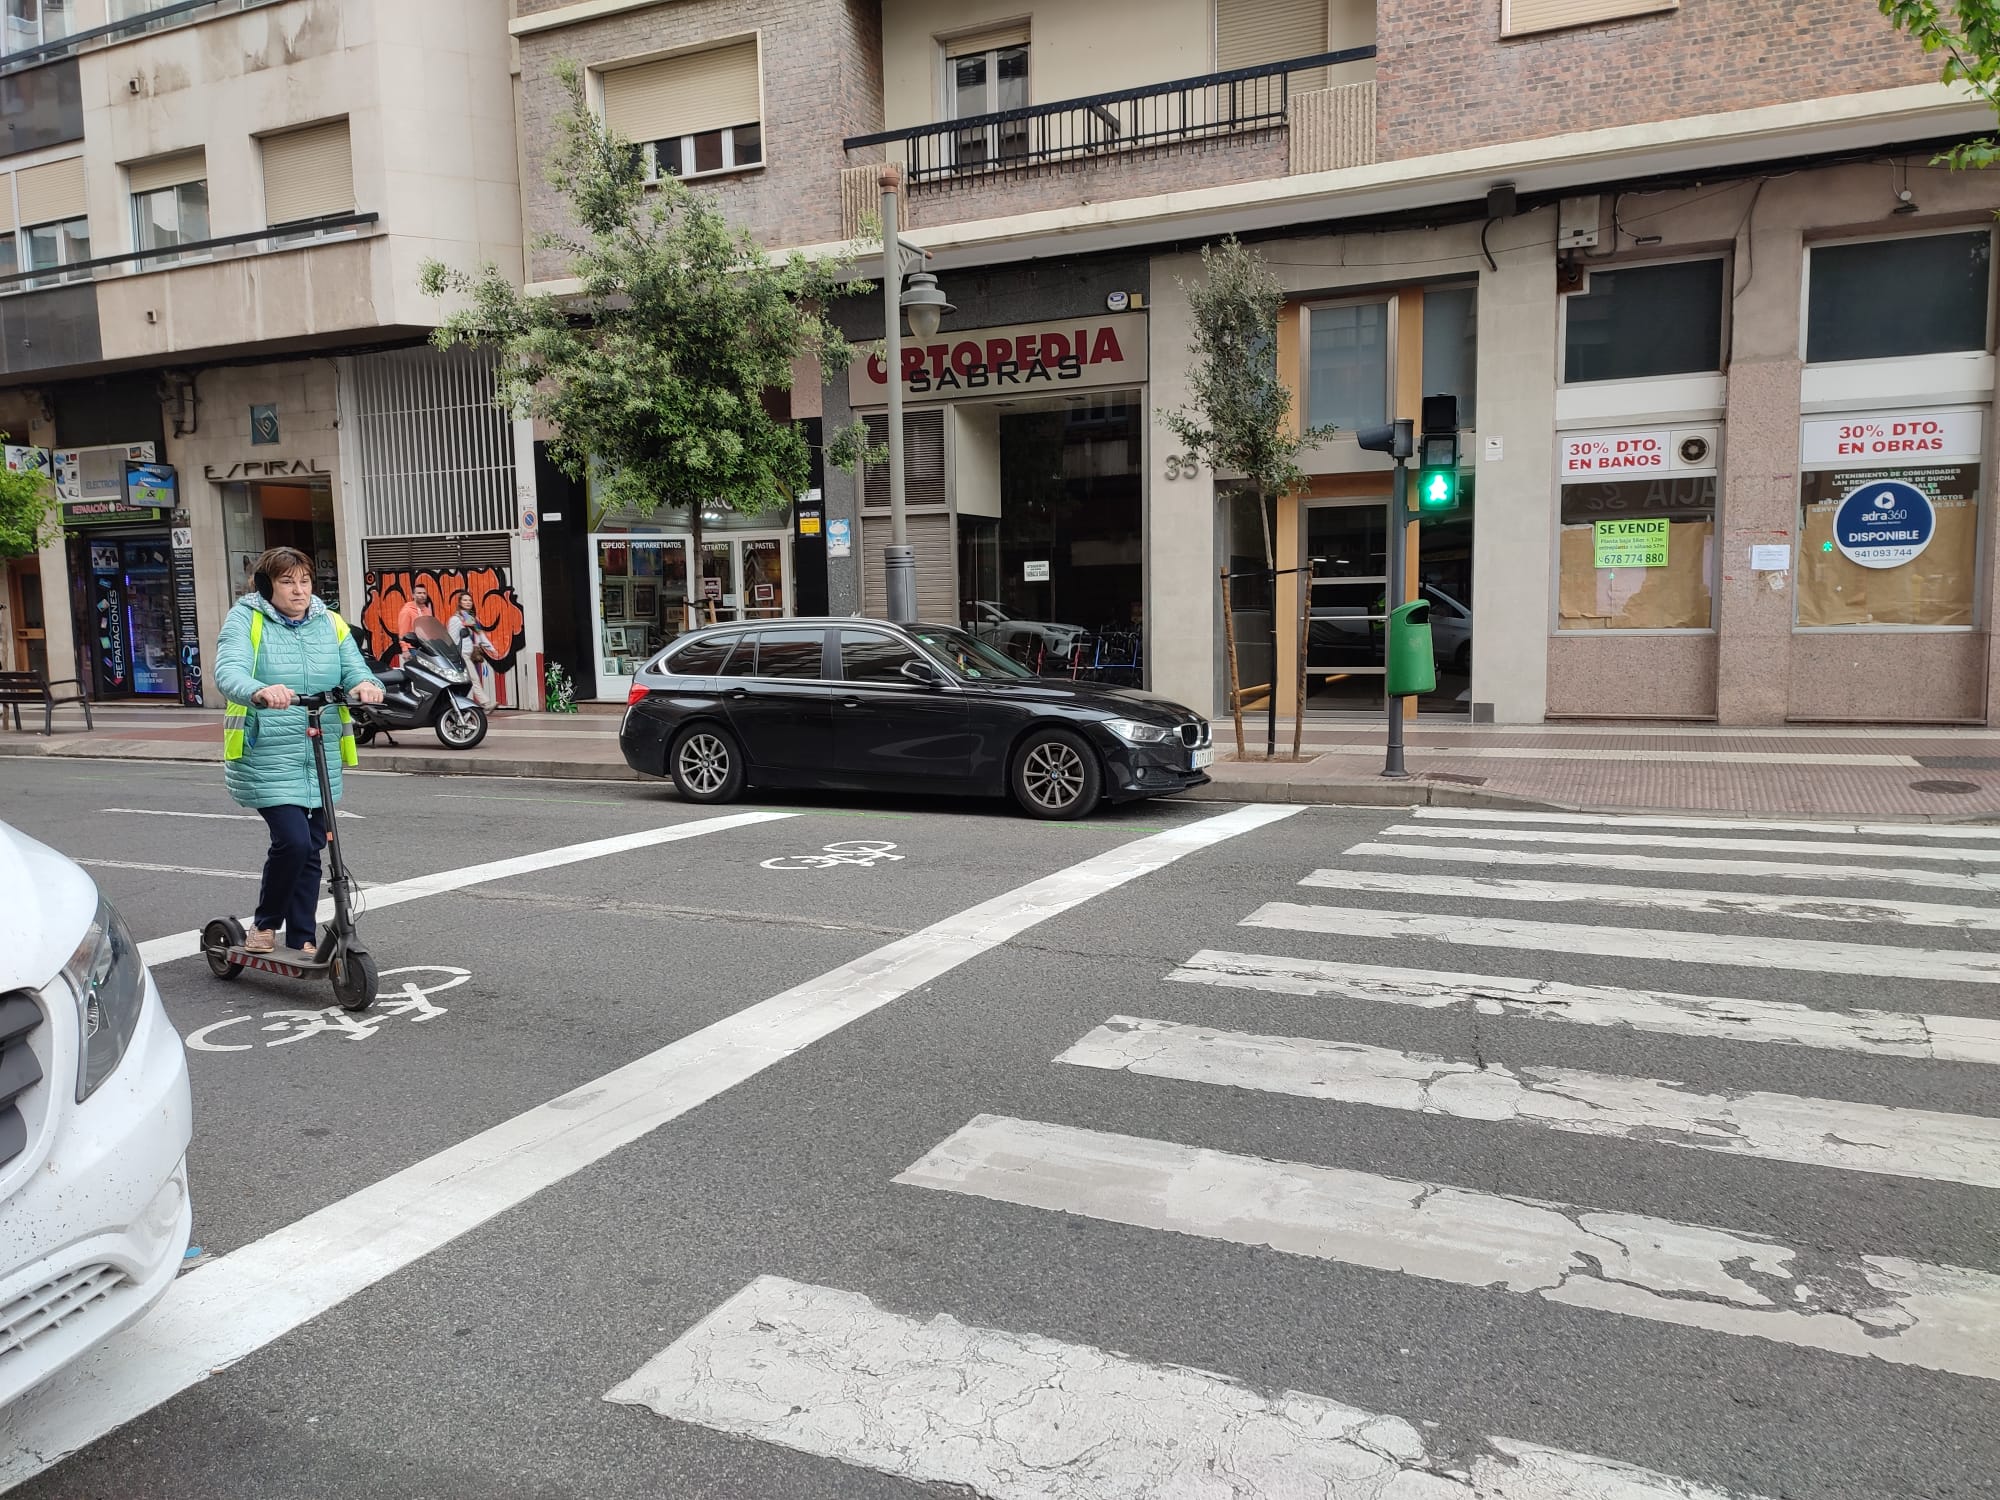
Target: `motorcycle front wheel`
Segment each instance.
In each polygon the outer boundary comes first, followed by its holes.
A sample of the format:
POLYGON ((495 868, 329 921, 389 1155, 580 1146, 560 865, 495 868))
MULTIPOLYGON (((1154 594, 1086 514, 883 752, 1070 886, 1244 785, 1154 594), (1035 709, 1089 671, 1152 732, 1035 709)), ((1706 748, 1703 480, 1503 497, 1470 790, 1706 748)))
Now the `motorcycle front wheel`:
POLYGON ((456 750, 468 750, 477 746, 484 738, 489 727, 485 710, 477 704, 463 704, 447 703, 436 721, 435 732, 443 746, 456 750))

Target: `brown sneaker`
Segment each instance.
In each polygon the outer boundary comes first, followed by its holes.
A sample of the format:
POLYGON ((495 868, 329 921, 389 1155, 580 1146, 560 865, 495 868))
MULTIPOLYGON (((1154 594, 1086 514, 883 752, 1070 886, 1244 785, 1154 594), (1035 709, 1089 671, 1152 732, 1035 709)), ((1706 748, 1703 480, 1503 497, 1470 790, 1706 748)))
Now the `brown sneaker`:
POLYGON ((274 952, 276 944, 276 932, 272 929, 253 928, 246 936, 243 946, 246 952, 268 954, 274 952))

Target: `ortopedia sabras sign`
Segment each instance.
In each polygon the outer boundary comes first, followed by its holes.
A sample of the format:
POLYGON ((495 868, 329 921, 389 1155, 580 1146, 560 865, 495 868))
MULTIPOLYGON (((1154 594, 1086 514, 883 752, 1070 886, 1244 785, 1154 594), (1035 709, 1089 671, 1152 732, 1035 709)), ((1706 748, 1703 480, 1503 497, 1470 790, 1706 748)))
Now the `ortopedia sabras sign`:
MULTIPOLYGON (((1146 380, 1147 354, 1145 314, 1122 315, 941 333, 928 343, 906 342, 900 350, 904 399, 918 402, 1052 390, 1140 384, 1146 380)), ((888 370, 881 353, 855 359, 850 369, 849 401, 852 407, 873 407, 886 403, 888 370)))

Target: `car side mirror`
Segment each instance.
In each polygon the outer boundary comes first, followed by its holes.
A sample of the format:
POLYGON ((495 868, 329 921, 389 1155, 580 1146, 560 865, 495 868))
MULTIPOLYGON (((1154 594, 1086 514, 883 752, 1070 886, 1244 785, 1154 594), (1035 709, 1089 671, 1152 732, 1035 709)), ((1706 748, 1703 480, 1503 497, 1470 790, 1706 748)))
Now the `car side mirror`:
POLYGON ((921 685, 934 688, 941 687, 943 683, 942 675, 932 663, 921 659, 912 659, 905 662, 900 669, 900 675, 921 685))

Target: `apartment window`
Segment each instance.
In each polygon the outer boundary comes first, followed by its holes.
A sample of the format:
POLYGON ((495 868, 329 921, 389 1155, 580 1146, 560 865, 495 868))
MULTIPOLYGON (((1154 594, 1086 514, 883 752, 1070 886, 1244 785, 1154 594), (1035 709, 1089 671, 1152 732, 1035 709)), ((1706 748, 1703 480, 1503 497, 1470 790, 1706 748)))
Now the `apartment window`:
POLYGON ((204 151, 198 150, 127 167, 133 218, 133 247, 137 252, 150 253, 147 265, 171 264, 178 256, 156 253, 206 240, 210 237, 209 206, 204 151))
POLYGON ((70 34, 72 27, 71 0, 4 0, 4 22, 0 22, 6 53, 11 54, 62 39, 70 34))
POLYGON ((759 63, 756 40, 746 40, 602 72, 603 117, 609 129, 641 150, 649 179, 702 176, 760 166, 764 161, 759 63))
POLYGON ((32 167, 0 179, 0 245, 4 245, 0 274, 24 270, 54 272, 0 287, 0 291, 22 291, 88 276, 85 272, 63 273, 62 269, 91 259, 89 227, 85 211, 83 158, 73 157, 32 167))
POLYGON ((1386 421, 1390 372, 1391 324, 1390 305, 1387 300, 1311 307, 1306 310, 1307 338, 1306 406, 1309 426, 1331 425, 1347 431, 1386 421))
MULTIPOLYGON (((1215 67, 1221 73, 1328 52, 1328 7, 1324 0, 1215 0, 1215 67)), ((1326 80, 1324 68, 1288 74, 1291 89, 1300 90, 1323 87, 1326 80)))
POLYGON ((1806 353, 1808 362, 1830 362, 1978 351, 1987 348, 1992 251, 1991 232, 1983 230, 1816 246, 1809 250, 1806 353))
MULTIPOLYGON (((943 42, 945 105, 947 118, 962 119, 1025 108, 1029 103, 1029 29, 1024 22, 949 39, 943 42)), ((956 135, 954 165, 963 170, 1026 159, 1029 142, 1029 121, 1021 119, 961 131, 956 135)))
MULTIPOLYGON (((25 254, 25 269, 36 271, 56 271, 90 260, 91 254, 88 218, 78 217, 66 221, 30 226, 21 231, 20 237, 25 254)), ((22 283, 25 288, 40 287, 70 280, 87 279, 86 272, 65 272, 59 275, 37 276, 22 283)))
POLYGON ((1458 402, 1458 424, 1461 429, 1476 428, 1476 326, 1477 288, 1470 286, 1431 289, 1423 294, 1423 395, 1454 395, 1458 402))
POLYGON ((1519 36, 1677 10, 1681 0, 1501 0, 1502 36, 1519 36))
POLYGON ((1564 381, 1572 383, 1718 372, 1722 369, 1725 261, 1718 258, 1631 266, 1590 272, 1587 290, 1564 299, 1564 381))
POLYGON ((318 219, 352 214, 355 204, 348 120, 343 119, 264 137, 260 141, 267 224, 275 227, 296 225, 318 219))

